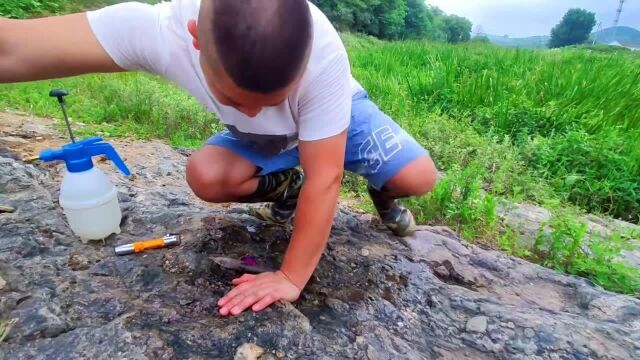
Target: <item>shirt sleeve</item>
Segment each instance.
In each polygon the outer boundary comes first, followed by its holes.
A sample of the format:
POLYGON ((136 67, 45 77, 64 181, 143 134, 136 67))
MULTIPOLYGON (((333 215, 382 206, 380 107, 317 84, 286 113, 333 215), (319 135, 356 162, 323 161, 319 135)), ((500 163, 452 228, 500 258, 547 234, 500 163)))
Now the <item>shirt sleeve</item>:
POLYGON ((163 30, 160 25, 162 16, 166 11, 168 3, 153 5, 131 2, 111 6, 87 13, 89 23, 98 41, 117 65, 126 70, 140 70, 162 75, 164 59, 162 50, 163 46, 163 30))
POLYGON ((299 104, 299 141, 314 141, 329 138, 339 134, 349 127, 351 116, 352 95, 351 90, 351 74, 349 61, 346 52, 339 52, 331 59, 325 63, 323 69, 305 86, 308 90, 302 93, 302 98, 299 104))

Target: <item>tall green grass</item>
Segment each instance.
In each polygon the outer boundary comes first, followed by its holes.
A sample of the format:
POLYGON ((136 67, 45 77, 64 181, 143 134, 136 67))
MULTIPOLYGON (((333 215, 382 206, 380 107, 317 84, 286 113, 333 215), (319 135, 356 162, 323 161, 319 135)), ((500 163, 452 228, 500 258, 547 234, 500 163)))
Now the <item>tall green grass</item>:
MULTIPOLYGON (((455 46, 421 42, 379 42, 371 39, 365 40, 347 36, 354 73, 380 105, 414 134, 421 134, 429 147, 437 147, 440 139, 434 138, 426 132, 430 115, 442 115, 468 125, 486 141, 507 142, 513 145, 508 155, 526 164, 526 174, 533 179, 544 182, 553 189, 554 195, 592 212, 603 213, 625 220, 639 222, 640 215, 640 58, 632 54, 600 54, 579 49, 544 51, 501 49, 490 45, 455 46)), ((485 184, 489 191, 534 193, 533 188, 511 188, 494 182, 485 184)), ((444 171, 457 165, 461 159, 443 160, 436 157, 444 171)), ((474 158, 482 157, 487 166, 492 161, 476 150, 469 155, 474 158)), ((498 159, 505 157, 505 152, 490 154, 498 159)), ((538 195, 529 200, 543 201, 538 195)))

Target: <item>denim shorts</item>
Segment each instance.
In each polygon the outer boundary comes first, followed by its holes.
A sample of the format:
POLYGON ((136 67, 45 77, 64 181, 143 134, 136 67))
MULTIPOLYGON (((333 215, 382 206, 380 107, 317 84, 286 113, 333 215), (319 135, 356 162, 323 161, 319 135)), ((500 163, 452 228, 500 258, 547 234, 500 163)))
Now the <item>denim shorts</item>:
MULTIPOLYGON (((429 156, 429 152, 425 149, 410 135, 384 113, 369 98, 366 92, 362 91, 354 95, 352 99, 352 112, 346 148, 345 170, 361 175, 375 188, 380 189, 405 167, 419 158, 429 156)), ((282 171, 296 167, 300 164, 298 147, 274 156, 266 156, 261 154, 252 147, 239 141, 228 131, 223 131, 210 138, 206 143, 207 145, 218 146, 228 149, 247 159, 260 169, 260 176, 282 171)))

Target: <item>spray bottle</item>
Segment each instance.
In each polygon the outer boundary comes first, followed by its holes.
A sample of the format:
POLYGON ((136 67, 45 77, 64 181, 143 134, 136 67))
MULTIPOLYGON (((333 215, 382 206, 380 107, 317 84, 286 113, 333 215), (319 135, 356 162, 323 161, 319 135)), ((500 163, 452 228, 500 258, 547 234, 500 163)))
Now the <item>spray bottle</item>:
POLYGON ((60 197, 60 204, 63 209, 72 230, 85 243, 91 240, 101 240, 115 233, 120 233, 120 224, 122 217, 117 190, 104 172, 94 166, 92 157, 104 155, 126 176, 130 176, 129 170, 112 145, 97 137, 75 142, 64 106, 64 97, 68 93, 63 90, 53 90, 49 96, 57 97, 63 111, 72 142, 57 150, 45 150, 40 153, 40 160, 45 162, 60 161, 65 161, 67 171, 61 184, 60 197))

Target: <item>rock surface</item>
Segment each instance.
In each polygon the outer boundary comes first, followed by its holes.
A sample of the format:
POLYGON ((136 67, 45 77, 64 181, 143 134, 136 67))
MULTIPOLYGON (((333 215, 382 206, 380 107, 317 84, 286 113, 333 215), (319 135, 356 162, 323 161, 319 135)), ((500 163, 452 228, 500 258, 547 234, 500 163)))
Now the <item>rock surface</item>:
MULTIPOLYGON (((498 207, 498 214, 504 223, 510 226, 520 234, 522 245, 529 249, 533 247, 540 229, 542 225, 552 219, 552 213, 548 210, 544 208, 528 204, 515 204, 504 204, 498 207)), ((625 236, 631 236, 628 240, 631 246, 631 250, 622 250, 621 259, 634 266, 640 268, 640 226, 615 219, 606 219, 597 217, 593 215, 586 215, 579 220, 587 225, 588 232, 588 236, 598 235, 605 237, 610 235, 614 232, 625 234, 625 236)))
MULTIPOLYGON (((249 216, 243 207, 211 207, 193 198, 182 175, 187 157, 160 143, 116 143, 136 176, 132 181, 118 176, 108 163, 100 163, 118 185, 124 216, 121 235, 84 245, 71 234, 56 200, 62 165, 24 164, 20 144, 11 149, 0 142, 0 204, 16 208, 14 213, 0 213, 0 276, 7 282, 0 292, 0 321, 18 319, 0 348, 0 359, 231 359, 242 344, 256 344, 265 350, 264 359, 355 359, 640 359, 640 300, 606 292, 583 279, 566 276, 494 251, 489 251, 464 243, 449 228, 422 226, 415 236, 401 241, 384 232, 366 215, 356 215, 342 207, 337 215, 330 242, 316 273, 297 304, 279 304, 259 314, 248 313, 234 318, 218 317, 216 302, 230 287, 230 280, 239 275, 211 260, 222 256, 238 259, 251 254, 264 267, 278 267, 292 229, 265 223, 249 216), (183 244, 178 248, 149 252, 138 256, 114 257, 113 246, 172 232, 183 234, 183 244)), ((31 139, 17 128, 0 136, 31 139)), ((63 140, 37 132, 43 143, 63 140)))

